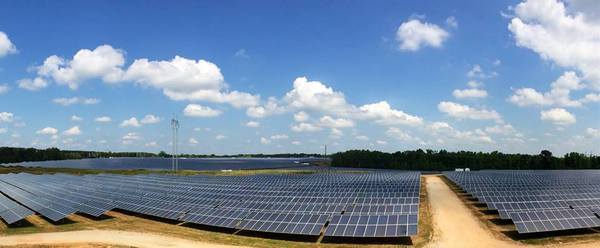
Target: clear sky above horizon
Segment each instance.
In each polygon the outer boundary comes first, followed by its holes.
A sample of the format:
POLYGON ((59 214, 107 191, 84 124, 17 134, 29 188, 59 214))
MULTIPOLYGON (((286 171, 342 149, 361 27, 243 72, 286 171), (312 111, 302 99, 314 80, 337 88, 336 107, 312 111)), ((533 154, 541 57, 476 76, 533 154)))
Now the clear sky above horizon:
POLYGON ((180 152, 205 154, 321 152, 325 143, 331 152, 353 149, 373 149, 387 151, 414 149, 494 151, 517 153, 536 153, 545 148, 559 155, 572 151, 600 154, 600 4, 593 0, 530 0, 522 1, 121 1, 0 1, 0 146, 123 151, 170 151, 171 132, 170 119, 176 115, 180 120, 180 152))

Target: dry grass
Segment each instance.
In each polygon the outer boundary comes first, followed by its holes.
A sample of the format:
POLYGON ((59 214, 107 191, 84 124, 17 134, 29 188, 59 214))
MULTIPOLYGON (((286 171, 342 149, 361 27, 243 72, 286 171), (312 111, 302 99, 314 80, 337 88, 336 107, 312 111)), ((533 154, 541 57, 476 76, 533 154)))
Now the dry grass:
POLYGON ((497 239, 508 241, 517 241, 524 244, 535 245, 577 244, 590 242, 600 240, 600 230, 596 229, 588 229, 549 233, 545 234, 521 235, 518 234, 514 225, 511 221, 501 220, 498 214, 490 211, 484 206, 480 206, 477 201, 472 198, 455 184, 444 176, 441 178, 458 196, 462 201, 480 221, 497 239))
MULTIPOLYGON (((58 224, 53 224, 38 216, 32 216, 27 218, 28 223, 13 227, 8 228, 4 223, 0 224, 0 235, 15 235, 32 233, 53 232, 58 232, 80 230, 90 230, 99 229, 144 232, 170 236, 203 242, 221 244, 260 247, 329 247, 333 248, 344 247, 354 247, 358 244, 348 243, 317 243, 316 240, 298 241, 285 240, 269 237, 257 237, 240 235, 236 235, 231 232, 210 230, 209 228, 195 226, 179 225, 126 214, 119 212, 112 211, 106 214, 111 218, 97 219, 92 219, 85 216, 75 214, 68 217, 68 220, 58 224)), ((385 244, 371 243, 369 244, 360 244, 361 247, 399 247, 398 243, 389 243, 385 244)), ((420 229, 420 235, 429 233, 430 231, 420 229)), ((419 244, 425 243, 424 237, 419 244)), ((98 247, 91 244, 87 247, 98 247)))

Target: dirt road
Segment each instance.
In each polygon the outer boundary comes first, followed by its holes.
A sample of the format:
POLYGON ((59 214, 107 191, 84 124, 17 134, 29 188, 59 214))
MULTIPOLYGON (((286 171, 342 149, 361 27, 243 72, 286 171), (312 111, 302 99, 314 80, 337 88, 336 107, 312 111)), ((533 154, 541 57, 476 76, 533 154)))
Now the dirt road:
MULTIPOLYGON (((436 248, 478 248, 482 247, 491 248, 510 248, 531 247, 514 241, 501 240, 494 236, 467 207, 440 177, 434 176, 425 176, 426 186, 432 213, 434 230, 433 240, 425 247, 436 248)), ((551 245, 542 247, 590 248, 595 247, 600 247, 600 241, 566 245, 562 244, 551 245)))
POLYGON ((239 246, 234 246, 206 243, 187 240, 178 238, 145 233, 105 230, 87 230, 85 231, 78 231, 32 234, 13 236, 8 236, 0 237, 0 246, 37 245, 41 244, 48 245, 54 245, 58 244, 63 245, 89 243, 138 247, 159 248, 167 247, 172 248, 195 248, 199 247, 212 248, 231 248, 239 246))

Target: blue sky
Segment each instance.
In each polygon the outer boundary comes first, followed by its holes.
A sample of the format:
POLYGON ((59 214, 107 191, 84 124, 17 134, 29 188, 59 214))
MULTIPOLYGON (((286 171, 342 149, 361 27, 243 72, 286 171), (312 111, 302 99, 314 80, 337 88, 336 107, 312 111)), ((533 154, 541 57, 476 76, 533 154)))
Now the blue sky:
POLYGON ((546 148, 560 155, 570 151, 600 154, 600 53, 600 8, 590 0, 531 0, 521 1, 258 1, 178 1, 176 5, 158 1, 3 1, 0 5, 0 145, 28 147, 125 151, 170 151, 170 117, 180 117, 180 151, 192 153, 321 152, 325 143, 331 152, 352 149, 402 150, 415 148, 536 153, 546 148))

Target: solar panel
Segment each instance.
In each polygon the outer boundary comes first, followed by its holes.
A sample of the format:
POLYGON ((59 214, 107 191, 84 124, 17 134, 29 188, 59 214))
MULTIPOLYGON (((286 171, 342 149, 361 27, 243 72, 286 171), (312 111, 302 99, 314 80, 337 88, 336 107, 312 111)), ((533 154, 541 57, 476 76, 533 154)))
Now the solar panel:
POLYGON ((60 174, 52 175, 8 174, 0 175, 0 189, 17 201, 52 220, 58 220, 75 211, 98 216, 113 208, 169 219, 211 226, 263 232, 303 235, 318 235, 322 232, 330 233, 335 224, 325 228, 326 223, 336 216, 372 216, 392 221, 364 226, 370 231, 358 235, 366 237, 406 236, 416 234, 420 184, 420 172, 370 171, 362 173, 342 173, 320 170, 312 174, 256 175, 246 176, 208 176, 138 175, 132 176, 105 174, 80 176, 60 174))
POLYGON ((501 219, 512 220, 519 233, 531 233, 596 227, 600 226, 600 218, 589 209, 600 208, 600 171, 595 170, 571 171, 490 171, 464 172, 447 172, 443 174, 482 203, 486 204, 489 209, 497 210, 501 219))
POLYGON ((417 234, 417 226, 418 218, 416 214, 403 214, 399 215, 337 215, 332 218, 326 231, 325 236, 342 237, 405 237, 415 235, 417 234))

